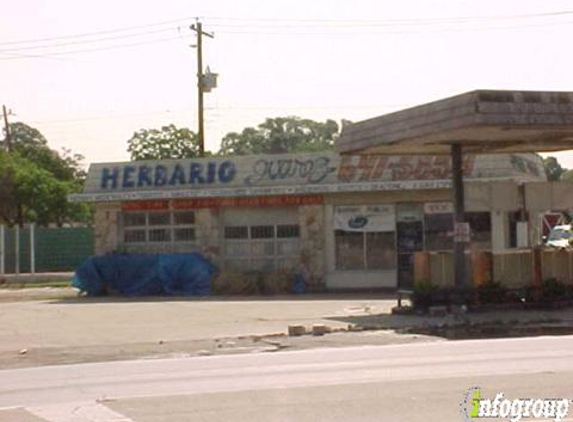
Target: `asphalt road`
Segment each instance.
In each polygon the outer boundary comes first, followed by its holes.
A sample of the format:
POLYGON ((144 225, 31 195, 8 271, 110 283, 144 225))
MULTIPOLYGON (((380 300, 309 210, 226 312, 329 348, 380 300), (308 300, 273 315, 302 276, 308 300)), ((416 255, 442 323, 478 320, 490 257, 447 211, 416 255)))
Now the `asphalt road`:
MULTIPOLYGON (((508 398, 573 398, 573 336, 491 340, 423 343, 403 345, 353 347, 338 349, 318 349, 302 351, 160 360, 145 360, 31 368, 0 371, 0 422, 71 422, 266 421, 463 421, 459 407, 468 388, 479 386, 485 397, 492 398, 500 391, 508 398)), ((573 405, 565 420, 573 421, 573 405)))

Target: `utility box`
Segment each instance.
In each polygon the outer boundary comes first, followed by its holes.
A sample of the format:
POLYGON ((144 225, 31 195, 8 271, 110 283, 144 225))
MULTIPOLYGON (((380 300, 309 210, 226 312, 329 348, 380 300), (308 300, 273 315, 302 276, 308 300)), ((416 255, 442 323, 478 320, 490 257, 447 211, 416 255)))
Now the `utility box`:
POLYGON ((209 68, 208 66, 207 68, 205 74, 202 75, 202 91, 205 92, 210 92, 212 89, 217 87, 217 82, 218 74, 216 73, 212 73, 209 68))
POLYGON ((529 247, 529 225, 527 221, 516 222, 516 243, 518 248, 525 248, 529 247))

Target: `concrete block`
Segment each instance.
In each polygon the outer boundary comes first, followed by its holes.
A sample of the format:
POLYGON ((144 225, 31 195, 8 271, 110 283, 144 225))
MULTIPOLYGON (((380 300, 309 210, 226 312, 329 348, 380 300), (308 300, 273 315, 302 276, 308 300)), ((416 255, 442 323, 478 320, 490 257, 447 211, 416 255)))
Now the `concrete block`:
POLYGON ((291 336, 301 336, 305 334, 306 334, 306 327, 302 325, 289 325, 288 328, 288 335, 291 336))
POLYGON ((327 329, 326 325, 322 324, 314 324, 312 327, 312 334, 315 336, 321 336, 327 333, 327 329))

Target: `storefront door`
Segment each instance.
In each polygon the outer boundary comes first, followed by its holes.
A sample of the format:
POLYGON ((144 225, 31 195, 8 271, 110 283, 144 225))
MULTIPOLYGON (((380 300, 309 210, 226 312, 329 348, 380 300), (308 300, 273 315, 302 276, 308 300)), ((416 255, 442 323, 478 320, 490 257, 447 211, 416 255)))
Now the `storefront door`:
POLYGON ((398 277, 398 288, 412 288, 414 283, 414 253, 424 249, 423 205, 419 204, 398 204, 396 209, 397 213, 397 245, 398 277))

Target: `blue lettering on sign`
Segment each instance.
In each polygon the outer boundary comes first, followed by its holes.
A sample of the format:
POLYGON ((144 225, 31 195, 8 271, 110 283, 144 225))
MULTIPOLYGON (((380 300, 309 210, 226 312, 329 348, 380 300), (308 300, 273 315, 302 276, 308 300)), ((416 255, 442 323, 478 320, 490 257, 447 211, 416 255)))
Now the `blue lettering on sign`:
POLYGON ((123 173, 123 178, 122 187, 125 188, 133 188, 135 184, 134 180, 133 179, 133 174, 136 172, 136 168, 132 166, 128 166, 124 168, 123 173))
POLYGON ((111 182, 111 186, 112 190, 117 188, 117 184, 119 173, 119 168, 116 167, 111 170, 108 168, 104 168, 102 171, 101 184, 101 188, 103 189, 107 189, 108 187, 108 182, 111 182))
POLYGON ((100 185, 101 189, 117 189, 120 184, 122 189, 171 186, 200 185, 219 183, 225 184, 231 182, 235 178, 237 171, 234 163, 230 161, 225 161, 220 163, 216 162, 201 163, 199 162, 191 162, 188 167, 180 163, 175 163, 171 169, 161 164, 154 165, 145 164, 139 165, 131 164, 123 167, 103 168, 101 171, 101 176, 100 185))
POLYGON ((172 175, 170 179, 169 184, 173 186, 177 184, 182 185, 186 184, 185 183, 185 173, 183 168, 180 164, 176 164, 173 171, 172 175))
POLYGON ((232 181, 234 178, 236 174, 236 169, 235 164, 229 161, 225 161, 220 165, 218 173, 219 181, 223 183, 227 183, 232 181))
POLYGON ((151 186, 153 185, 153 181, 151 176, 152 170, 153 169, 146 165, 143 165, 139 167, 138 178, 138 182, 137 186, 140 187, 147 186, 151 186))
POLYGON ((190 167, 189 183, 192 184, 203 184, 206 182, 205 181, 202 175, 203 169, 203 165, 199 163, 192 163, 190 167))
POLYGON ((209 162, 207 168, 207 183, 211 184, 212 183, 216 180, 216 174, 217 176, 216 170, 217 168, 216 163, 212 162, 209 162))
POLYGON ((155 171, 154 186, 165 186, 167 183, 167 168, 162 165, 158 165, 155 167, 155 171))

